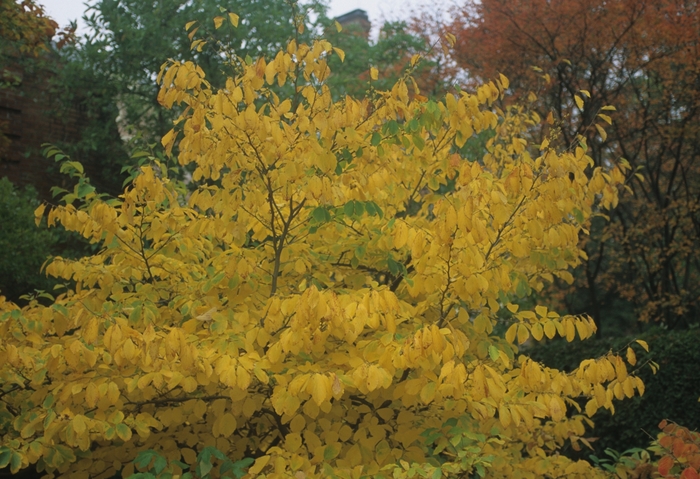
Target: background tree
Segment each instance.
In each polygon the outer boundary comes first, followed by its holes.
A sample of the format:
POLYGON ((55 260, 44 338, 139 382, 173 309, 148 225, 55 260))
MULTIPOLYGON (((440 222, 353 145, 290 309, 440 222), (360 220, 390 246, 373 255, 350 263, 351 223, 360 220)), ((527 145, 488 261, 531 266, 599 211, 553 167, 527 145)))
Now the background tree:
POLYGON ((539 111, 545 120, 542 131, 555 131, 561 145, 572 145, 584 138, 596 165, 604 165, 623 156, 633 167, 627 182, 629 189, 609 222, 602 218, 594 223, 594 234, 584 241, 588 259, 579 271, 576 285, 563 302, 574 312, 588 311, 600 325, 606 311, 628 309, 641 321, 662 321, 670 327, 686 326, 697 320, 699 292, 698 277, 700 175, 698 159, 699 148, 699 23, 697 3, 672 0, 637 1, 619 0, 594 2, 574 0, 540 1, 489 0, 466 3, 455 11, 455 19, 448 28, 458 38, 452 57, 476 82, 502 72, 513 79, 513 87, 520 92, 539 91, 539 111), (606 141, 598 141, 593 119, 603 126, 612 119, 600 115, 603 105, 616 105, 617 113, 603 112, 615 119, 606 141))
POLYGON ((146 469, 155 458, 138 454, 151 449, 166 458, 153 467, 175 475, 191 467, 200 478, 235 470, 249 477, 363 477, 464 476, 512 477, 516 473, 589 478, 603 475, 584 461, 574 462, 556 453, 563 444, 584 442, 586 419, 573 398, 583 398, 586 416, 645 389, 634 373, 636 354, 629 346, 624 359, 613 353, 583 362, 571 375, 542 366, 517 352, 527 339, 589 337, 596 328, 588 317, 560 316, 543 305, 521 309, 518 302, 579 262, 578 235, 594 212, 614 205, 624 173, 619 167, 596 167, 589 178, 584 173, 593 160, 581 149, 560 152, 528 143, 523 135, 535 117, 522 109, 495 110, 490 107, 509 86, 504 76, 471 93, 450 94, 438 102, 410 96, 407 78, 363 101, 348 96, 337 102, 324 81, 329 78, 328 57, 343 54, 324 40, 308 45, 293 41, 270 60, 237 58, 239 73, 217 89, 194 63, 169 61, 159 73, 159 99, 165 107, 184 106, 174 128, 161 139, 168 154, 178 144, 178 165, 191 168, 195 188, 189 195, 165 163, 151 157, 118 199, 99 194, 86 182, 79 164, 68 159, 62 166, 78 183, 48 215, 48 224, 60 223, 101 247, 92 257, 75 260, 56 258, 46 270, 68 284, 49 306, 33 302, 22 309, 0 297, 1 463, 15 471, 34 463, 50 472, 99 478, 132 473, 135 464, 146 469), (494 130, 484 157, 464 159, 456 152, 476 132, 494 130), (224 453, 222 465, 197 460, 214 448, 224 453), (283 97, 272 88, 297 85, 283 97), (456 187, 440 193, 449 178, 456 187))
MULTIPOLYGON (((332 57, 329 64, 334 74, 328 79, 328 84, 338 97, 348 94, 358 98, 368 94, 371 89, 382 90, 389 88, 404 74, 405 67, 413 56, 419 54, 424 55, 430 51, 430 45, 422 38, 411 32, 406 22, 386 22, 381 28, 377 40, 373 41, 359 25, 349 24, 339 31, 332 26, 328 26, 325 37, 345 52, 345 58, 332 57), (376 68, 377 78, 371 79, 370 68, 376 68)), ((413 73, 419 79, 425 66, 421 65, 420 70, 413 73)))

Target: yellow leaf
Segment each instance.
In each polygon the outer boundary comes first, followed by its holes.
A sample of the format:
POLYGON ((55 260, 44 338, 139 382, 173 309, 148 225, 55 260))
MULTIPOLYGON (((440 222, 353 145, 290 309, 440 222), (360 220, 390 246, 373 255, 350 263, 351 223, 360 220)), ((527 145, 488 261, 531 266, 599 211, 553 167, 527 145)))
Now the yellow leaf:
POLYGON ((175 133, 174 129, 171 129, 164 135, 161 141, 161 143, 164 147, 168 147, 168 145, 172 142, 175 137, 175 133))
POLYGON ((370 365, 367 376, 367 389, 370 391, 377 389, 383 381, 383 376, 379 367, 375 365, 370 365))
POLYGON ((196 21, 190 21, 185 24, 185 30, 188 31, 189 31, 192 26, 198 22, 196 21))
POLYGON ((237 425, 236 418, 230 413, 226 413, 218 419, 219 425, 219 432, 223 437, 227 437, 231 436, 236 429, 237 425))
POLYGON ((585 407, 585 411, 588 416, 589 417, 593 417, 593 416, 596 412, 598 408, 597 400, 594 397, 587 402, 585 407))
POLYGON ((631 347, 628 347, 626 352, 626 356, 627 360, 630 365, 634 366, 637 362, 636 355, 631 347))
POLYGON ((573 320, 572 320, 568 317, 565 321, 564 319, 565 335, 566 339, 568 342, 572 342, 575 338, 576 331, 575 328, 573 320))
POLYGON ((501 73, 499 73, 499 78, 503 87, 503 89, 508 89, 509 87, 509 80, 506 76, 501 73))
POLYGON ((218 17, 214 17, 213 21, 215 26, 215 29, 219 29, 223 23, 225 19, 225 18, 221 16, 216 16, 218 17))
POLYGON ((265 455, 257 458, 254 463, 248 470, 248 475, 256 475, 261 472, 270 460, 271 457, 269 455, 265 455))
POLYGON ((531 328, 531 333, 533 337, 536 341, 540 341, 543 337, 544 332, 543 331, 542 325, 539 323, 535 323, 531 328))
POLYGON ((634 395, 634 385, 635 383, 632 377, 628 377, 622 384, 623 390, 625 394, 628 398, 632 398, 634 395))
POLYGON ((77 435, 81 435, 86 431, 87 427, 87 425, 85 421, 85 417, 81 415, 76 415, 71 422, 73 429, 77 435))
POLYGON ((432 402, 435 397, 436 389, 436 382, 430 381, 420 390, 420 397, 421 401, 425 404, 432 402))
POLYGON ((638 391, 640 396, 642 396, 643 395, 645 391, 645 387, 644 383, 642 379, 638 377, 634 378, 635 385, 638 391))
POLYGON ((342 49, 335 47, 333 47, 333 51, 338 55, 342 63, 343 62, 344 62, 345 57, 345 53, 342 49))
POLYGON ((228 17, 231 24, 235 27, 237 27, 239 23, 239 17, 237 14, 233 13, 228 13, 228 17))
POLYGON ((34 214, 35 222, 36 226, 39 226, 42 220, 44 212, 46 207, 46 203, 42 203, 35 209, 34 214))
POLYGON ((499 420, 502 426, 504 427, 508 427, 511 422, 511 415, 507 407, 503 404, 501 404, 498 409, 499 413, 499 420))
POLYGON ((377 68, 373 67, 371 67, 370 70, 370 78, 375 81, 378 80, 378 72, 377 68))
POLYGON ((559 421, 563 419, 565 415, 566 411, 566 407, 560 397, 556 396, 552 396, 549 402, 549 411, 553 421, 559 421))
POLYGON ((341 32, 343 28, 341 24, 337 21, 334 21, 334 24, 336 28, 337 32, 341 32))
POLYGON ((518 328, 518 324, 516 323, 517 324, 512 324, 507 331, 505 335, 506 341, 510 343, 513 343, 516 337, 516 335, 518 328))
POLYGON ((607 134, 603 127, 596 123, 595 126, 596 129, 603 140, 604 142, 607 138, 607 134))
POLYGON ((302 444, 302 439, 300 433, 290 433, 285 436, 285 449, 290 452, 294 453, 298 451, 302 444))
POLYGON ((544 327, 544 331, 547 338, 552 339, 556 334, 556 327, 554 322, 550 320, 545 322, 544 327))
POLYGON ((583 110, 584 106, 584 103, 582 99, 577 95, 574 96, 574 97, 577 107, 581 110, 583 110))
POLYGON ((312 379, 312 397, 315 403, 320 406, 329 397, 327 388, 328 384, 327 377, 323 375, 319 374, 315 374, 312 379))
POLYGON ((197 455, 195 451, 190 448, 182 448, 180 451, 181 457, 182 455, 182 460, 187 464, 192 465, 196 464, 196 459, 197 455))
POLYGON ((204 322, 208 322, 213 320, 213 314, 217 313, 217 309, 218 308, 214 307, 208 310, 204 313, 196 317, 197 320, 204 322))
POLYGON ((591 98, 590 92, 587 90, 580 90, 581 93, 588 98, 591 98))
POLYGON ((612 125, 612 120, 610 116, 600 113, 597 116, 604 120, 606 122, 610 125, 612 125))
POLYGON ((86 405, 91 408, 95 407, 95 406, 99 400, 100 396, 99 390, 96 385, 91 381, 86 388, 85 397, 86 405))
POLYGON ((639 339, 634 341, 637 343, 647 352, 649 351, 649 347, 647 342, 643 340, 639 340, 639 339))
POLYGON ((518 344, 522 344, 526 342, 529 337, 529 332, 527 328, 524 325, 520 324, 519 326, 518 324, 517 336, 518 344))

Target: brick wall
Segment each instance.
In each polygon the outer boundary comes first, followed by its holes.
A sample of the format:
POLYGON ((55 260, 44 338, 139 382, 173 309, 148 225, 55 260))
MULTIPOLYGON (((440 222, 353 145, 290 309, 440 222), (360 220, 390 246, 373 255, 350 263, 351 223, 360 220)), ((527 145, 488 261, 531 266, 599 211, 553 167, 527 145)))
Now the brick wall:
MULTIPOLYGON (((8 87, 0 88, 0 128, 6 137, 0 150, 0 177, 8 177, 16 186, 33 185, 43 199, 51 199, 50 188, 55 185, 64 186, 66 178, 58 172, 58 168, 52 159, 44 158, 41 153, 43 143, 67 142, 72 143, 79 141, 81 129, 85 122, 77 107, 61 111, 59 103, 52 94, 49 80, 53 74, 49 68, 37 66, 30 68, 23 68, 19 65, 10 65, 4 69, 11 71, 13 76, 20 79, 19 84, 8 87)), ((48 60, 58 62, 58 58, 48 60)))

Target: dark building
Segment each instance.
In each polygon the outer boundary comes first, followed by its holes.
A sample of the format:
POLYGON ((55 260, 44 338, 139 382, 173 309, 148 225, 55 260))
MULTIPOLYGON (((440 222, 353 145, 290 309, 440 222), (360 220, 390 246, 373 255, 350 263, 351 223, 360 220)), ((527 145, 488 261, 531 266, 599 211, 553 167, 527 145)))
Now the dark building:
POLYGON ((362 9, 357 9, 340 16, 335 19, 342 27, 352 31, 359 31, 365 38, 369 38, 371 28, 371 24, 367 12, 362 9))

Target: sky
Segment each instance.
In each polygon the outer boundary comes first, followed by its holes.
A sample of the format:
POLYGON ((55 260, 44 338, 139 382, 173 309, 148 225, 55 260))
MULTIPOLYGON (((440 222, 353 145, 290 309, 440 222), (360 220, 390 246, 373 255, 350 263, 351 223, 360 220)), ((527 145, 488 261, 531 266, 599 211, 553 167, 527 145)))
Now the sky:
MULTIPOLYGON (((335 17, 359 8, 367 11, 371 22, 375 27, 381 24, 386 20, 393 20, 406 19, 410 14, 411 8, 428 3, 427 0, 329 0, 329 16, 335 17)), ((62 26, 66 26, 71 20, 78 20, 80 33, 80 19, 85 9, 85 0, 38 0, 37 3, 42 4, 48 14, 62 26)), ((446 4, 448 1, 432 0, 431 4, 440 3, 446 4)))

